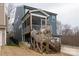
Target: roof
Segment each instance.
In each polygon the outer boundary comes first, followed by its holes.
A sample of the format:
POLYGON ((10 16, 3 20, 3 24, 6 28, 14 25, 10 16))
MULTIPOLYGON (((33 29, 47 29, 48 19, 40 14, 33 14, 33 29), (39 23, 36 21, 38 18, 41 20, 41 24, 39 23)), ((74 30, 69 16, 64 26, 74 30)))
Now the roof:
MULTIPOLYGON (((29 10, 38 10, 38 8, 30 7, 30 6, 23 5, 24 9, 29 9, 29 10)), ((44 12, 46 12, 47 14, 49 14, 49 15, 55 15, 56 16, 58 14, 50 12, 49 11, 43 10, 44 12)), ((27 11, 27 13, 22 17, 22 20, 27 14, 30 11, 27 11)), ((41 9, 42 10, 42 9, 41 9)))
MULTIPOLYGON (((26 5, 24 5, 24 8, 29 9, 29 10, 39 9, 39 8, 34 8, 34 7, 26 6, 26 5)), ((53 13, 45 10, 43 10, 44 11, 47 13, 51 15, 57 15, 56 13, 53 13)), ((42 9, 41 9, 42 10, 42 9)))

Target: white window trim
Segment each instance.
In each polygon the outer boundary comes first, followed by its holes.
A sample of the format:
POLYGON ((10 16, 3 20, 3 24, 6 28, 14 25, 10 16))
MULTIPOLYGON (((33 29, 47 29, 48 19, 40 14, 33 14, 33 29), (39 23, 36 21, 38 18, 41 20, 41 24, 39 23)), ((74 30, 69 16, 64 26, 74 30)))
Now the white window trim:
POLYGON ((5 45, 6 43, 6 28, 5 30, 5 45))

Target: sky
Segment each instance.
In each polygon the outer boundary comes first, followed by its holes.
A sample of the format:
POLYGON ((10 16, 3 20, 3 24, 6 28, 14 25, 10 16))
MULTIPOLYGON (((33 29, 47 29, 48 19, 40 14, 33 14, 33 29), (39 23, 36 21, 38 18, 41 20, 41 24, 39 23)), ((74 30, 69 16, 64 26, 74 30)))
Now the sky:
MULTIPOLYGON (((33 7, 38 8, 52 12, 57 14, 57 20, 61 22, 63 24, 68 24, 73 27, 78 26, 79 26, 79 4, 71 3, 28 3, 24 4, 25 5, 33 7)), ((13 4, 16 6, 23 5, 23 2, 22 4, 13 4)))

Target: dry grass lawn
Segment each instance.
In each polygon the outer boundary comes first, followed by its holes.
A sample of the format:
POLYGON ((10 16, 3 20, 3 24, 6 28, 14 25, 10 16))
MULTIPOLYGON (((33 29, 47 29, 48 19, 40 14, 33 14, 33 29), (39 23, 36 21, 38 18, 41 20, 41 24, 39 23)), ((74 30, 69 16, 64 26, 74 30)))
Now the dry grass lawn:
POLYGON ((0 55, 5 56, 65 56, 68 55, 64 53, 60 53, 50 54, 44 54, 46 53, 41 54, 37 52, 26 47, 27 48, 22 47, 12 46, 3 46, 2 48, 0 47, 1 48, 0 51, 0 55))

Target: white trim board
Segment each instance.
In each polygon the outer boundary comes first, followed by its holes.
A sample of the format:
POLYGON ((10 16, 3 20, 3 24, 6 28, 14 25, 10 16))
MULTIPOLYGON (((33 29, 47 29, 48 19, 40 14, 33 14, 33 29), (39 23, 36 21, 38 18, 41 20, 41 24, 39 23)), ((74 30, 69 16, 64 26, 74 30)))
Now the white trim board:
POLYGON ((0 46, 2 46, 2 31, 0 31, 0 46))

